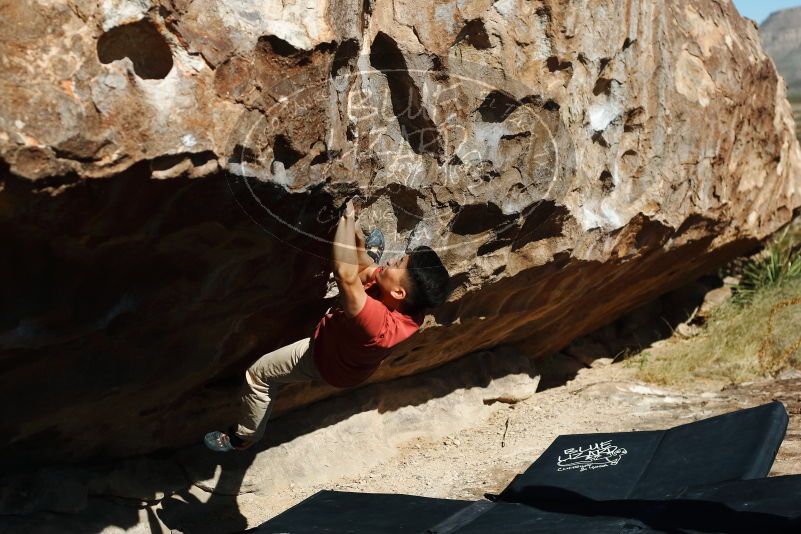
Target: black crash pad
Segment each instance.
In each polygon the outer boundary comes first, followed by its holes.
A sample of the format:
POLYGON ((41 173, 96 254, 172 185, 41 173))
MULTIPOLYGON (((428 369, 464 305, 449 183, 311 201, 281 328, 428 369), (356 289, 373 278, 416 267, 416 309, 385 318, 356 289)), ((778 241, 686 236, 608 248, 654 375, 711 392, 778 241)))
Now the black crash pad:
POLYGON ((565 513, 544 511, 520 504, 483 501, 473 502, 390 494, 376 494, 322 491, 249 532, 255 534, 321 534, 326 533, 357 534, 423 534, 488 534, 571 534, 577 532, 592 532, 596 534, 613 534, 651 532, 625 518, 613 517, 584 517, 565 513))
POLYGON ((495 502, 483 501, 476 502, 398 495, 322 491, 249 532, 264 534, 359 533, 502 534, 566 534, 576 532, 607 534, 643 534, 657 532, 801 532, 801 476, 761 478, 767 476, 786 429, 788 417, 781 403, 773 403, 660 431, 560 436, 526 472, 518 476, 495 502))
MULTIPOLYGON (((675 498, 665 499, 592 500, 575 494, 570 499, 541 501, 535 506, 517 504, 532 510, 528 522, 536 526, 530 532, 549 531, 538 527, 553 524, 555 532, 569 531, 569 528, 558 528, 564 525, 586 525, 582 531, 594 531, 597 523, 603 533, 620 526, 623 532, 739 533, 801 533, 801 475, 727 482, 688 488, 675 498), (539 516, 538 522, 531 521, 539 516)), ((487 526, 494 518, 488 514, 481 518, 487 526)), ((472 534, 481 530, 458 530, 459 534, 472 534)), ((517 532, 507 528, 501 532, 517 532)), ((479 527, 478 522, 470 527, 479 527)))
POLYGON ((370 494, 323 491, 249 532, 253 534, 319 534, 330 533, 355 534, 410 533, 423 534, 570 534, 582 532, 597 534, 648 534, 660 532, 706 533, 801 532, 801 506, 798 497, 801 492, 801 475, 721 484, 689 489, 680 498, 661 500, 640 499, 604 501, 550 502, 538 507, 515 503, 480 501, 474 502, 388 494, 370 494))
POLYGON ((730 517, 731 532, 801 532, 801 474, 776 477, 719 483, 690 488, 684 491, 676 500, 682 503, 692 503, 697 507, 699 502, 704 506, 718 505, 724 512, 717 514, 702 514, 707 524, 701 525, 698 516, 692 525, 687 525, 687 531, 696 532, 707 532, 719 527, 721 516, 730 517))
POLYGON ((376 533, 391 532, 399 534, 417 534, 443 521, 473 504, 469 501, 438 499, 396 494, 379 494, 321 491, 249 532, 264 534, 288 533, 297 534, 324 533, 376 533))
POLYGON ((688 487, 734 480, 746 480, 767 476, 787 428, 788 416, 782 403, 775 402, 726 414, 660 431, 567 435, 558 437, 544 453, 523 473, 517 476, 501 494, 498 500, 535 504, 542 501, 588 499, 595 501, 630 499, 664 499, 676 496, 688 487))

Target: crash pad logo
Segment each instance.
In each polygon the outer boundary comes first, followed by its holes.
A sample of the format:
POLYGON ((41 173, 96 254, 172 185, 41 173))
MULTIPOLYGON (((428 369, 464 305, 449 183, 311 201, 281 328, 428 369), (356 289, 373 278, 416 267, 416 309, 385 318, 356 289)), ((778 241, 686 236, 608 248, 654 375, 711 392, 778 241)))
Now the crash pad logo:
POLYGON ((570 448, 563 451, 564 457, 560 455, 557 462, 558 467, 557 471, 579 470, 580 472, 613 466, 617 465, 623 456, 627 454, 627 449, 616 446, 610 440, 590 445, 586 447, 570 448))

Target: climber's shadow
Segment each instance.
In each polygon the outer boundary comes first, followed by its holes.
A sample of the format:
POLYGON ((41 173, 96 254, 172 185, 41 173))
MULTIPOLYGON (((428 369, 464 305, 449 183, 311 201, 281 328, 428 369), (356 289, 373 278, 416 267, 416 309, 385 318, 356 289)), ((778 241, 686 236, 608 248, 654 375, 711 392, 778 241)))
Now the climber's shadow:
POLYGON ((210 452, 200 445, 186 450, 178 462, 182 464, 192 482, 190 486, 180 490, 165 498, 156 512, 161 523, 171 530, 183 532, 187 534, 214 534, 239 532, 247 528, 247 520, 240 510, 237 498, 240 492, 245 475, 255 457, 255 452, 248 452, 223 454, 210 452))

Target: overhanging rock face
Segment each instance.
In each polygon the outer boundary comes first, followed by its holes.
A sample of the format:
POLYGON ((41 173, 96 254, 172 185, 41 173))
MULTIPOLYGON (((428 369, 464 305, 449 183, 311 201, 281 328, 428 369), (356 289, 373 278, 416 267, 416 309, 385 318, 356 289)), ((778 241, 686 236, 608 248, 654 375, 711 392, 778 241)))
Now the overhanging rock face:
MULTIPOLYGON (((449 303, 428 315, 423 332, 401 345, 373 378, 375 382, 420 372, 484 347, 529 340, 532 353, 546 354, 625 311, 745 251, 786 222, 800 203, 801 156, 782 82, 760 47, 756 28, 725 2, 533 2, 510 0, 436 3, 412 0, 335 2, 300 1, 283 9, 268 2, 158 1, 61 2, 41 0, 4 7, 3 82, 0 98, 0 234, 4 248, 0 324, 3 404, 11 408, 1 422, 5 460, 59 460, 134 453, 196 441, 205 429, 229 419, 242 370, 262 353, 308 334, 328 304, 326 259, 337 205, 357 191, 366 199, 365 225, 383 228, 391 255, 421 243, 437 248, 455 281, 449 303)), ((336 390, 317 384, 288 388, 276 413, 331 395, 336 390)))

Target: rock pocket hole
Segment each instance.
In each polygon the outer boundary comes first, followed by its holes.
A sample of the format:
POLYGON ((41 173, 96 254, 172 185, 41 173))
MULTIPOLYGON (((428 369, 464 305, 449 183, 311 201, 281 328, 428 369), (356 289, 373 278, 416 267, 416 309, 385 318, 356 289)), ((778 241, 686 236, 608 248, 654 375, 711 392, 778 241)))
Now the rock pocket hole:
POLYGON ((237 144, 234 148, 230 157, 229 158, 230 163, 238 164, 245 163, 257 163, 259 159, 257 152, 253 149, 249 147, 237 144))
POLYGON ((166 40, 152 23, 147 18, 137 22, 122 25, 111 29, 103 34, 98 41, 97 46, 98 60, 105 64, 128 57, 131 61, 136 75, 144 79, 162 79, 166 77, 173 67, 173 60, 170 48, 166 40))
POLYGON ((601 174, 599 178, 603 192, 607 194, 614 190, 614 182, 612 174, 608 170, 604 170, 601 174))
POLYGON ((560 109, 560 105, 556 102, 553 100, 549 100, 544 103, 543 108, 549 111, 557 111, 560 109))
POLYGON ((330 74, 332 78, 337 76, 340 70, 345 67, 358 56, 360 46, 358 41, 354 39, 348 39, 339 45, 336 50, 332 63, 330 74))
POLYGON ((495 90, 490 92, 479 107, 478 111, 483 122, 494 123, 503 122, 513 111, 519 107, 521 103, 510 94, 502 91, 495 90))
POLYGON ((481 19, 472 19, 462 29, 457 36, 453 45, 455 45, 463 41, 478 49, 484 49, 491 48, 491 43, 483 22, 481 19))
POLYGON ((299 54, 301 51, 288 42, 274 35, 264 35, 258 38, 259 45, 267 43, 273 52, 278 55, 285 57, 291 57, 299 54))
POLYGON ((592 137, 592 141, 597 144, 603 147, 604 148, 610 148, 609 144, 603 136, 603 132, 596 132, 592 137))
POLYGON ((330 150, 326 150, 313 157, 313 158, 308 165, 313 166, 326 163, 335 158, 338 157, 341 151, 337 150, 332 151, 330 150))
POLYGON ((550 56, 546 61, 546 65, 549 71, 552 72, 572 70, 572 62, 568 61, 564 61, 560 60, 557 56, 550 56))
POLYGON ((284 136, 279 134, 275 138, 273 146, 274 159, 281 162, 286 170, 288 169, 303 157, 303 154, 294 149, 291 144, 284 136))
POLYGON ((598 78, 593 89, 593 94, 596 96, 603 94, 609 95, 610 93, 611 95, 612 79, 602 77, 598 78))
POLYGON ((525 208, 522 213, 524 220, 522 227, 513 240, 512 251, 522 248, 525 244, 555 237, 562 236, 564 227, 571 216, 566 207, 556 205, 553 201, 541 200, 525 208))
POLYGON ((628 110, 625 114, 624 127, 624 132, 631 132, 637 129, 641 129, 642 125, 641 121, 645 112, 643 107, 639 107, 632 109, 628 110))
POLYGON ((464 236, 469 235, 477 235, 496 228, 511 224, 518 217, 515 214, 505 215, 497 205, 493 203, 486 203, 484 204, 472 204, 463 206, 455 216, 452 221, 450 230, 455 234, 464 236))
POLYGON ((437 128, 423 104, 421 93, 408 71, 405 59, 396 42, 390 37, 382 32, 378 32, 371 46, 370 55, 370 62, 373 67, 385 75, 388 83, 393 111, 399 123, 401 134, 408 143, 411 149, 418 154, 426 154, 440 157, 443 151, 437 128))

